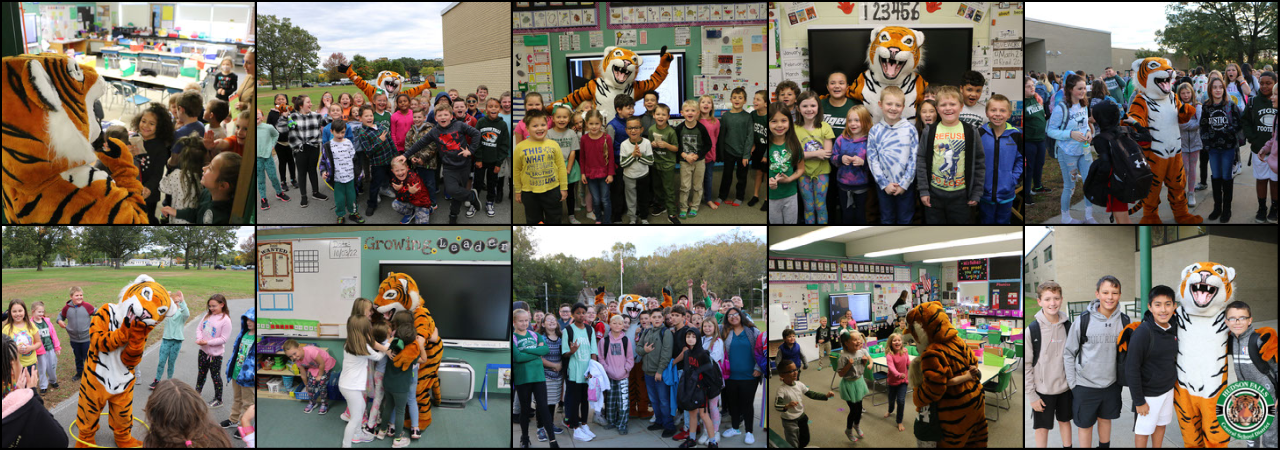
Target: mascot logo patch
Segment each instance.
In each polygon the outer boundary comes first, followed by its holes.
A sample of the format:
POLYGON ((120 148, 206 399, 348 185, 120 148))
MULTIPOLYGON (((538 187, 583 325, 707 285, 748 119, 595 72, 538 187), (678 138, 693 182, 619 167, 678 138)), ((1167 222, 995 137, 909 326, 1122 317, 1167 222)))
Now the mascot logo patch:
POLYGON ((1271 392, 1262 384, 1250 381, 1241 381, 1230 384, 1219 398, 1216 404, 1218 422, 1222 425, 1224 431, 1234 439, 1247 440, 1256 439, 1268 430, 1276 419, 1276 401, 1271 392))

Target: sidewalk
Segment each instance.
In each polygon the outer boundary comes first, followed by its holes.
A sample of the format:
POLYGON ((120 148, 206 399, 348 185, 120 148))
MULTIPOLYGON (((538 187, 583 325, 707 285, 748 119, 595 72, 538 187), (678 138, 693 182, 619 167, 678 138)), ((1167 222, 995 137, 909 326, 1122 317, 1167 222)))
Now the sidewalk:
MULTIPOLYGON (((1249 150, 1247 146, 1240 149, 1243 166, 1240 173, 1232 180, 1234 185, 1231 224, 1256 224, 1255 219, 1257 208, 1256 181, 1253 175, 1253 167, 1248 165, 1249 150)), ((1213 209, 1212 184, 1206 183, 1209 187, 1201 191, 1195 191, 1196 206, 1190 208, 1190 212, 1205 219, 1204 224, 1220 224, 1218 220, 1210 221, 1206 219, 1213 209)), ((1167 197, 1167 187, 1161 187, 1159 217, 1164 224, 1176 224, 1167 197)), ((1105 210, 1105 205, 1095 205, 1093 218, 1100 224, 1108 224, 1110 215, 1105 210)), ((1085 203, 1081 201, 1071 205, 1072 219, 1078 221, 1083 220, 1085 216, 1085 203)), ((1041 200, 1057 202, 1061 194, 1061 186, 1054 186, 1054 194, 1041 200)), ((1046 224, 1061 224, 1061 214, 1042 222, 1046 224)), ((1137 223, 1142 217, 1142 212, 1138 211, 1130 216, 1132 222, 1137 223)), ((1189 184, 1198 182, 1199 172, 1196 180, 1188 180, 1189 184)), ((1271 199, 1268 199, 1267 207, 1270 208, 1271 199)), ((1082 187, 1077 182, 1077 190, 1082 187)), ((1205 156, 1202 151, 1201 157, 1205 156)))

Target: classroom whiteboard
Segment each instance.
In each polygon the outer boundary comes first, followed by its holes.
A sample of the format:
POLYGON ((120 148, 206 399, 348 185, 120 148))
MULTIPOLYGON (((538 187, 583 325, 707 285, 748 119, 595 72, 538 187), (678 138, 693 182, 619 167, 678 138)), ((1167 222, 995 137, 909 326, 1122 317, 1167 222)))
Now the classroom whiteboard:
MULTIPOLYGON (((336 327, 321 326, 321 334, 337 333, 345 339, 345 323, 351 311, 352 303, 360 294, 361 246, 359 238, 331 238, 260 241, 258 245, 260 258, 266 252, 274 252, 271 256, 274 262, 284 244, 288 244, 290 253, 288 262, 292 278, 292 290, 274 291, 257 291, 257 308, 261 317, 271 318, 317 320, 322 324, 337 324, 336 327)), ((260 279, 258 285, 263 286, 264 281, 260 279)))
POLYGON ((769 331, 771 340, 781 339, 781 333, 784 328, 790 327, 798 333, 802 333, 815 330, 820 317, 819 301, 820 293, 815 289, 808 289, 807 284, 799 283, 772 283, 769 290, 769 304, 771 315, 769 322, 769 331), (785 314, 776 320, 772 314, 776 310, 775 306, 780 307, 785 314))
POLYGON ((743 87, 747 92, 744 107, 749 108, 755 91, 767 88, 766 61, 765 28, 762 24, 753 26, 727 27, 703 27, 693 29, 700 33, 702 53, 699 62, 699 71, 695 73, 693 91, 691 95, 698 96, 708 94, 713 96, 716 109, 730 109, 730 95, 734 87, 743 87), (721 33, 719 37, 707 37, 717 31, 721 33))

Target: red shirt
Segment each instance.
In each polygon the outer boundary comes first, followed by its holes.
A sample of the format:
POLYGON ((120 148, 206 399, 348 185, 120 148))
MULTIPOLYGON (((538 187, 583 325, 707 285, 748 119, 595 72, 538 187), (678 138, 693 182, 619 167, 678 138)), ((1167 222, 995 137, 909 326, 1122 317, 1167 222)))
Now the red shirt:
POLYGON ((431 201, 429 193, 418 176, 414 171, 410 170, 407 174, 405 180, 401 182, 395 179, 393 174, 391 182, 392 186, 396 190, 397 200, 419 207, 427 207, 431 206, 431 201), (418 190, 416 193, 409 193, 409 186, 417 186, 418 190), (395 188, 397 183, 399 183, 399 187, 395 188))
POLYGON ((237 154, 243 157, 244 147, 242 143, 238 142, 237 136, 232 135, 223 139, 229 144, 229 151, 237 154))

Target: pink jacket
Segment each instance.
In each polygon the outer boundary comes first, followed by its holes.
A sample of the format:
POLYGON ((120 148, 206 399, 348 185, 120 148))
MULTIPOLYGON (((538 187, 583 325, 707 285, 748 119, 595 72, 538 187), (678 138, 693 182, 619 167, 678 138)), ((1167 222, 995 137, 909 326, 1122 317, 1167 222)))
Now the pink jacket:
POLYGON ((413 121, 412 112, 404 113, 397 110, 392 113, 391 118, 390 131, 397 150, 403 153, 405 149, 405 142, 407 134, 413 126, 413 121))
MULTIPOLYGON (((56 351, 60 352, 61 348, 59 339, 57 335, 56 329, 50 318, 46 316, 43 320, 47 327, 56 351)), ((44 355, 46 352, 42 344, 37 350, 37 356, 44 355)))
POLYGON ((609 378, 613 380, 620 380, 628 378, 629 374, 635 362, 634 352, 636 343, 629 340, 623 346, 623 340, 627 338, 625 332, 620 337, 612 341, 610 345, 615 348, 606 348, 606 340, 610 335, 607 333, 601 336, 598 341, 598 347, 601 357, 601 362, 609 378))
POLYGON ((889 376, 887 380, 888 385, 895 386, 903 384, 907 381, 907 370, 909 366, 909 356, 905 354, 897 355, 890 353, 886 353, 886 360, 889 372, 889 376))
POLYGON ((231 331, 232 324, 229 315, 225 314, 211 317, 207 311, 205 315, 202 319, 197 331, 197 340, 202 339, 208 340, 205 345, 200 346, 202 351, 211 356, 220 356, 224 353, 225 344, 229 338, 231 331))
POLYGON ((706 155, 706 161, 710 162, 712 161, 716 161, 718 134, 719 134, 720 125, 719 120, 705 119, 698 120, 706 127, 711 140, 711 149, 706 155))

